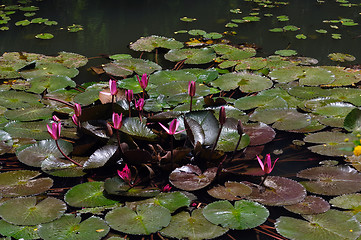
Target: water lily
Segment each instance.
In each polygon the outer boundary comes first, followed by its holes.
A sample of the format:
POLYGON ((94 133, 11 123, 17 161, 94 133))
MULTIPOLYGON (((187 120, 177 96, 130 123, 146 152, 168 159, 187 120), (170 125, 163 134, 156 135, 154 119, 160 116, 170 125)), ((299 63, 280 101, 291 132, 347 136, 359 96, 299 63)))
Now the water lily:
POLYGON ((129 113, 129 117, 131 117, 131 103, 133 99, 133 90, 126 90, 125 93, 128 104, 129 113))
POLYGON ((110 79, 109 82, 109 87, 111 95, 114 96, 118 93, 118 90, 117 85, 115 80, 110 79))
POLYGON ((121 178, 125 181, 129 183, 130 183, 131 179, 131 172, 127 165, 127 163, 124 168, 123 167, 122 171, 118 170, 117 171, 118 174, 120 178, 121 178))
POLYGON ((142 75, 141 80, 137 74, 137 78, 140 85, 144 92, 147 87, 149 78, 148 77, 146 73, 142 75))
POLYGON ((273 169, 275 165, 275 164, 279 158, 277 158, 274 162, 272 166, 272 163, 270 154, 267 154, 263 163, 262 161, 257 155, 257 159, 260 165, 262 170, 265 174, 270 174, 273 169))
POLYGON ((79 120, 77 116, 75 115, 77 114, 73 114, 72 116, 72 120, 75 125, 78 126, 79 126, 79 120))
POLYGON ((52 127, 51 128, 48 124, 47 127, 48 133, 49 133, 52 139, 57 140, 60 138, 61 128, 61 122, 55 123, 56 122, 52 123, 52 127))
POLYGON ((56 115, 52 115, 54 116, 52 117, 54 121, 59 122, 60 122, 60 120, 56 115))
POLYGON ((65 158, 73 163, 78 166, 82 167, 83 166, 67 156, 61 149, 59 145, 58 140, 60 139, 61 129, 61 122, 55 123, 56 122, 52 123, 52 127, 51 128, 48 124, 47 127, 48 133, 49 133, 52 139, 54 139, 57 147, 60 152, 65 158))
POLYGON ((196 90, 196 83, 194 81, 190 81, 188 84, 188 93, 191 98, 190 101, 190 111, 192 111, 192 104, 193 98, 195 94, 196 90))
POLYGON ((135 102, 135 107, 138 111, 142 111, 144 106, 145 102, 143 98, 140 98, 139 100, 135 102))
POLYGON ((113 111, 112 119, 113 123, 113 127, 118 130, 119 129, 121 128, 122 124, 122 112, 120 115, 114 112, 113 111))
POLYGON ((82 112, 81 105, 77 103, 75 103, 74 106, 74 111, 75 115, 79 118, 80 117, 82 112))
POLYGON ((168 184, 164 186, 162 190, 162 192, 171 192, 169 191, 173 188, 168 184))
POLYGON ((179 121, 178 123, 177 119, 173 119, 171 123, 170 124, 169 128, 165 127, 163 124, 159 123, 164 130, 170 135, 172 135, 180 133, 186 130, 177 131, 179 132, 176 131, 179 125, 179 121))

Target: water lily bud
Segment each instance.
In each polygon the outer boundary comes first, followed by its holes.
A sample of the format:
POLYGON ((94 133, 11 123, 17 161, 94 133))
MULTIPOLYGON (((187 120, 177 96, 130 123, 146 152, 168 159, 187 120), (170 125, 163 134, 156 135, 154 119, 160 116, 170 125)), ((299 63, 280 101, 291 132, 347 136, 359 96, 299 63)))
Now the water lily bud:
POLYGON ((197 84, 193 81, 190 81, 188 85, 188 92, 189 96, 193 97, 195 95, 196 89, 196 85, 194 84, 197 84))
POLYGON ((125 95, 126 93, 126 98, 129 103, 132 102, 133 98, 133 90, 126 90, 125 95))
POLYGON ((110 79, 109 82, 109 87, 111 95, 116 95, 118 92, 117 85, 115 80, 110 79))
POLYGON ((148 84, 148 82, 149 78, 148 78, 146 73, 142 75, 141 80, 137 74, 138 81, 142 89, 145 90, 148 84))
POLYGON ((78 117, 79 118, 80 117, 82 112, 81 105, 77 103, 75 103, 74 106, 74 112, 77 118, 78 117))
POLYGON ((113 123, 113 127, 116 129, 120 129, 122 125, 122 112, 120 115, 114 112, 113 111, 112 119, 113 123))
POLYGON ((219 121, 221 125, 224 125, 226 121, 226 115, 225 108, 222 106, 219 113, 219 121))
POLYGON ((138 111, 142 111, 144 106, 145 102, 143 98, 140 98, 137 102, 136 100, 135 107, 138 111))

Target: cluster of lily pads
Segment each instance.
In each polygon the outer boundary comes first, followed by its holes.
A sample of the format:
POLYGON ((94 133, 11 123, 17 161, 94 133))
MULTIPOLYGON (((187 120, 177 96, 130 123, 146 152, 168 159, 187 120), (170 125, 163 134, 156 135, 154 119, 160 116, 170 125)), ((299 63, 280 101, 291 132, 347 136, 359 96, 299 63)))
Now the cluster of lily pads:
POLYGON ((121 54, 111 55, 106 64, 92 68, 110 81, 85 83, 79 86, 72 80, 89 60, 85 56, 73 53, 61 52, 56 56, 19 52, 4 53, 0 58, 0 77, 4 83, 0 86, 0 152, 6 160, 16 156, 17 167, 25 170, 12 169, 4 160, 3 171, 0 175, 0 234, 7 238, 42 239, 58 239, 66 235, 68 239, 136 239, 138 234, 180 239, 211 239, 227 234, 242 237, 242 230, 255 228, 261 231, 265 225, 269 215, 276 207, 282 207, 302 217, 279 216, 274 225, 277 231, 269 234, 294 239, 357 239, 361 235, 360 200, 361 182, 360 153, 355 145, 360 145, 360 91, 356 86, 361 80, 360 70, 331 66, 316 66, 317 60, 305 57, 273 55, 265 58, 258 56, 255 48, 218 43, 196 48, 185 48, 182 42, 166 37, 148 36, 129 44, 132 50, 143 53, 143 59, 121 54), (271 160, 271 155, 263 153, 264 146, 275 138, 276 132, 305 133, 303 141, 312 152, 349 163, 339 165, 337 161, 323 161, 320 166, 300 171, 294 179, 277 176, 268 176, 281 160, 271 160), (174 69, 163 69, 159 62, 174 65, 174 69))

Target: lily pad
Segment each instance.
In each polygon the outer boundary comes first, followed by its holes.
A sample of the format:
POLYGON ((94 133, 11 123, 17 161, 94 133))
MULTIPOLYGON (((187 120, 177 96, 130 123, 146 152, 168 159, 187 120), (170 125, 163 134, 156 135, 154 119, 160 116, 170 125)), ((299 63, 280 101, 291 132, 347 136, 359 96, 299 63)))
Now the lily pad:
POLYGON ((59 54, 56 58, 55 56, 56 61, 69 68, 78 68, 83 66, 87 64, 88 60, 88 58, 82 55, 76 53, 66 52, 62 51, 64 52, 59 52, 59 54))
POLYGON ((104 220, 98 217, 92 216, 82 221, 81 216, 77 215, 69 214, 65 214, 61 218, 49 223, 41 224, 39 230, 39 236, 43 239, 54 240, 58 239, 81 240, 98 240, 107 235, 109 231, 109 227, 104 220))
POLYGON ((177 49, 171 50, 167 53, 164 55, 165 59, 175 62, 182 61, 184 60, 184 63, 189 64, 203 64, 207 63, 212 62, 216 55, 213 50, 212 48, 202 48, 200 49, 177 49))
POLYGON ((335 75, 330 71, 326 69, 318 67, 308 67, 304 69, 304 77, 299 80, 299 81, 301 85, 316 86, 328 84, 331 84, 335 79, 335 75))
POLYGON ((152 132, 151 129, 148 128, 145 123, 141 122, 138 118, 126 118, 123 122, 122 128, 119 130, 135 138, 151 141, 154 141, 157 137, 157 135, 152 132))
POLYGON ((5 125, 4 130, 10 134, 13 138, 33 138, 39 140, 47 139, 50 138, 49 133, 48 133, 46 128, 46 124, 48 124, 48 121, 25 122, 22 122, 12 121, 5 125))
POLYGON ((39 102, 40 100, 40 96, 38 95, 24 92, 16 91, 2 91, 0 95, 0 106, 4 106, 4 107, 12 109, 19 108, 25 108, 33 106, 44 106, 39 102))
POLYGON ((158 188, 154 188, 148 187, 148 188, 140 186, 131 187, 126 183, 119 177, 112 177, 114 178, 107 179, 104 184, 105 191, 109 194, 114 195, 124 196, 131 197, 153 197, 159 194, 160 190, 158 188))
POLYGON ((306 196, 305 199, 298 203, 292 205, 284 206, 285 209, 294 213, 301 214, 316 214, 323 213, 329 210, 330 208, 330 204, 322 198, 321 197, 313 196, 306 196))
POLYGON ((46 198, 41 201, 37 201, 37 197, 20 197, 5 201, 0 207, 0 216, 6 221, 13 224, 20 225, 35 225, 52 221, 62 216, 66 209, 66 204, 62 201, 58 199, 51 197, 46 198))
MULTIPOLYGON (((40 167, 43 161, 48 158, 51 157, 58 158, 62 157, 62 156, 56 145, 54 140, 42 140, 23 149, 19 150, 16 154, 19 161, 29 166, 36 167, 40 167)), ((62 150, 65 154, 69 154, 72 150, 72 144, 68 142, 62 140, 58 140, 59 145, 62 150)))
POLYGON ((333 66, 325 66, 321 67, 323 68, 330 71, 335 76, 335 80, 330 84, 328 85, 333 86, 344 86, 351 85, 354 83, 360 82, 361 80, 361 76, 359 72, 356 72, 351 69, 345 69, 341 67, 333 66))
POLYGON ((54 38, 54 35, 50 33, 42 33, 38 34, 34 37, 36 38, 46 40, 54 38))
POLYGON ((225 227, 233 229, 241 230, 253 228, 258 226, 265 222, 269 215, 269 211, 262 205, 258 203, 252 201, 246 200, 239 200, 234 203, 234 207, 229 201, 218 201, 208 204, 203 210, 203 214, 205 218, 209 221, 214 224, 219 224, 225 227))
POLYGON ((32 121, 44 119, 48 119, 52 117, 52 114, 54 110, 50 108, 19 108, 21 109, 17 109, 9 110, 5 111, 4 115, 7 119, 11 120, 22 121, 32 121))
POLYGON ((303 184, 308 191, 313 193, 330 196, 334 196, 344 194, 354 193, 361 190, 361 174, 356 170, 348 166, 321 166, 300 171, 297 175, 300 178, 306 178, 311 180, 309 181, 302 181, 301 184, 303 184))
POLYGON ((104 191, 104 182, 99 182, 95 181, 93 182, 88 182, 81 184, 75 186, 68 190, 64 197, 65 202, 69 205, 75 207, 95 207, 112 205, 118 202, 105 197, 103 193, 104 191))
POLYGON ((133 58, 131 59, 122 59, 111 62, 103 65, 103 68, 105 71, 107 73, 114 76, 119 76, 123 77, 125 76, 132 75, 134 71, 135 73, 139 75, 148 74, 148 75, 154 72, 154 71, 161 70, 161 66, 151 61, 141 59, 137 59, 133 58))
POLYGON ((183 211, 173 216, 169 225, 165 228, 160 231, 163 236, 180 239, 198 240, 205 239, 212 239, 221 236, 229 230, 226 228, 224 228, 211 223, 204 217, 202 213, 202 209, 195 209, 191 214, 187 212, 183 211))
POLYGON ((137 234, 148 235, 156 232, 160 230, 164 227, 168 226, 171 220, 171 215, 168 209, 157 205, 147 204, 137 206, 136 212, 127 207, 120 207, 113 210, 106 215, 105 219, 111 228, 116 230, 122 232, 129 234, 137 234))
POLYGON ((105 146, 96 150, 83 165, 84 169, 98 168, 104 166, 107 162, 114 154, 118 148, 118 146, 108 145, 105 146))
POLYGON ((243 183, 239 182, 231 182, 229 181, 224 184, 224 186, 216 186, 212 188, 207 191, 212 197, 220 199, 228 200, 230 201, 239 200, 251 194, 252 190, 251 188, 243 183))
POLYGON ((79 71, 75 68, 68 68, 61 64, 57 63, 38 63, 40 64, 36 64, 36 66, 34 69, 21 71, 21 76, 26 79, 29 79, 37 77, 46 76, 55 76, 59 75, 64 76, 68 76, 69 78, 73 78, 78 75, 79 71))
POLYGON ((53 180, 50 178, 43 178, 33 179, 40 175, 40 173, 36 171, 24 170, 20 170, 18 171, 13 171, 5 172, 0 174, 0 189, 1 191, 0 196, 5 197, 13 197, 33 195, 41 193, 46 191, 51 188, 53 184, 53 180))
POLYGON ((244 132, 250 137, 250 141, 249 146, 263 145, 269 142, 270 142, 275 138, 276 134, 275 130, 264 123, 263 122, 259 122, 257 123, 248 123, 243 126, 244 130, 244 132))
MULTIPOLYGON (((236 146, 237 143, 240 137, 239 133, 238 133, 237 129, 225 127, 223 127, 217 144, 216 149, 219 150, 226 152, 230 152, 235 150, 236 146)), ((244 149, 248 146, 250 142, 250 138, 247 134, 243 134, 239 145, 237 149, 238 150, 244 149)))
POLYGON ((32 92, 40 94, 46 90, 49 92, 58 91, 56 90, 64 89, 67 87, 75 87, 76 83, 67 76, 59 76, 52 75, 48 76, 41 76, 32 78, 27 81, 31 84, 31 88, 27 91, 32 92))
POLYGON ((222 59, 233 60, 240 60, 252 57, 256 55, 256 50, 253 48, 242 48, 242 49, 234 47, 229 45, 223 44, 216 44, 211 47, 215 50, 214 51, 219 55, 222 55, 222 59))
POLYGON ((215 177, 217 172, 217 168, 210 168, 206 170, 203 172, 200 170, 198 166, 197 166, 189 164, 186 165, 175 169, 169 176, 169 180, 171 184, 180 189, 187 191, 193 191, 201 189, 211 184, 215 177))
POLYGON ((183 47, 183 43, 176 40, 172 38, 169 38, 152 35, 152 36, 140 38, 135 42, 130 44, 130 48, 135 51, 143 51, 150 52, 154 50, 156 48, 177 49, 181 48, 183 47))
POLYGON ((245 182, 245 184, 251 187, 253 191, 247 198, 251 200, 259 202, 266 205, 273 206, 277 206, 290 205, 295 204, 303 200, 306 196, 306 190, 302 185, 295 181, 287 178, 275 176, 268 176, 264 182, 264 187, 261 187, 258 185, 245 182))
MULTIPOLYGON (((11 237, 9 239, 13 238, 18 239, 39 239, 39 236, 37 230, 38 226, 22 226, 11 224, 3 220, 0 220, 0 234, 3 236, 11 237)), ((6 238, 1 238, 4 239, 6 238)))
POLYGON ((308 239, 312 240, 325 239, 331 240, 352 239, 356 239, 361 233, 361 228, 359 223, 354 217, 349 215, 346 213, 332 209, 326 212, 321 214, 311 215, 306 215, 302 216, 308 221, 283 216, 277 219, 275 226, 278 233, 285 237, 295 240, 301 240, 308 239))
POLYGON ((283 50, 279 50, 275 51, 275 54, 277 54, 281 56, 292 56, 297 55, 297 51, 288 49, 287 50, 285 49, 283 50))
POLYGON ((258 70, 263 68, 266 67, 267 63, 267 60, 264 58, 247 58, 249 59, 245 59, 238 62, 235 68, 236 71, 247 70, 258 70))
POLYGON ((239 87, 241 91, 249 93, 261 91, 269 88, 273 85, 272 81, 267 78, 266 77, 246 72, 241 72, 237 73, 229 73, 222 75, 217 79, 215 81, 211 82, 212 86, 217 87, 225 91, 228 91, 239 87))
POLYGON ((357 59, 353 56, 349 54, 341 53, 332 53, 328 55, 328 59, 329 57, 332 61, 343 62, 347 61, 350 62, 355 60, 357 59))

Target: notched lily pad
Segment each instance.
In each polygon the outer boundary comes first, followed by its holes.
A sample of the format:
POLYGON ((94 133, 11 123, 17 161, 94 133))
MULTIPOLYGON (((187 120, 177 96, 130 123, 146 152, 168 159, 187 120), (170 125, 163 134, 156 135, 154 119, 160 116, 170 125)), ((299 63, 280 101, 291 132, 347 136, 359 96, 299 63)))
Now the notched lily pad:
POLYGON ((13 238, 18 239, 39 239, 39 236, 37 230, 38 227, 34 225, 24 226, 15 225, 7 222, 3 220, 0 220, 0 234, 9 238, 1 238, 4 239, 9 239, 9 240, 13 238))
POLYGON ((157 135, 152 132, 146 125, 137 118, 127 118, 123 121, 123 125, 121 129, 120 130, 125 133, 126 133, 135 138, 151 141, 154 141, 157 137, 157 135))
POLYGON ((130 48, 135 51, 143 51, 150 52, 154 50, 156 48, 177 49, 182 48, 184 44, 172 38, 157 36, 153 35, 148 37, 143 37, 139 39, 135 42, 130 44, 130 48))
POLYGON ((361 174, 354 169, 348 166, 321 166, 300 171, 297 175, 297 177, 310 179, 310 181, 302 181, 301 184, 303 184, 308 191, 313 193, 330 196, 334 196, 344 194, 354 193, 361 190, 361 174))
POLYGON ((209 194, 215 198, 227 200, 231 201, 238 200, 239 200, 251 194, 252 190, 251 188, 243 183, 239 182, 229 182, 229 181, 224 184, 224 186, 216 186, 211 189, 207 190, 208 194, 209 194))
POLYGON ((323 213, 329 210, 330 208, 330 204, 322 198, 321 197, 313 196, 306 196, 305 199, 298 203, 292 205, 284 206, 285 209, 294 213, 301 214, 316 214, 323 213))
POLYGON ((110 63, 104 64, 103 67, 104 71, 109 74, 115 76, 119 76, 123 77, 125 76, 132 75, 134 71, 137 75, 141 75, 145 73, 149 75, 150 74, 154 72, 154 71, 161 70, 161 66, 151 61, 141 59, 137 59, 131 58, 133 59, 122 59, 114 61, 110 63))
POLYGON ((183 61, 184 59, 184 63, 189 64, 203 64, 207 63, 212 62, 216 55, 212 48, 203 48, 199 49, 177 49, 171 50, 163 56, 168 60, 174 62, 183 61))

